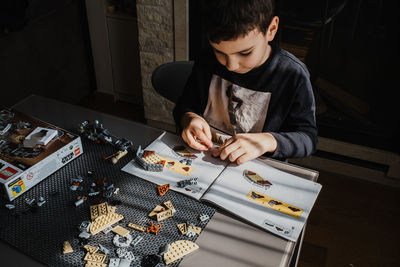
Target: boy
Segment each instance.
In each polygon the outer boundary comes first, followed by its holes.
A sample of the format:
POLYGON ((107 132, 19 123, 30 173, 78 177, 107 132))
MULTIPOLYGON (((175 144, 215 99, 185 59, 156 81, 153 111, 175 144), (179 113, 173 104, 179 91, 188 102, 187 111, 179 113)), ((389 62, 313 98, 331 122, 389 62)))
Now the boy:
POLYGON ((212 149, 214 138, 225 141, 213 151, 213 156, 240 164, 263 155, 279 159, 285 159, 291 157, 304 157, 314 152, 317 141, 317 129, 315 119, 315 104, 307 67, 291 54, 270 43, 274 38, 278 29, 279 18, 273 15, 274 5, 273 0, 205 0, 203 4, 202 14, 204 29, 210 45, 195 64, 192 73, 174 110, 175 121, 182 129, 182 138, 193 149, 204 150, 212 149))

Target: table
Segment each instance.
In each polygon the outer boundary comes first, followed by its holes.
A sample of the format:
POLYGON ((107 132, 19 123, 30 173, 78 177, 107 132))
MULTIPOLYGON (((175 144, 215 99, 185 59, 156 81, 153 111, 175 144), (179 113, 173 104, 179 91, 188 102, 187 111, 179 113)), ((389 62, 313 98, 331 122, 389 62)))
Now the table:
MULTIPOLYGON (((252 226, 237 218, 222 211, 217 211, 195 242, 201 247, 197 252, 183 259, 180 266, 296 266, 305 230, 297 242, 291 242, 252 226)), ((29 114, 42 120, 51 123, 67 130, 74 130, 84 120, 91 120, 98 119, 115 134, 133 140, 135 149, 139 145, 146 146, 164 131, 138 123, 126 120, 113 116, 72 105, 36 95, 32 95, 13 106, 17 110, 29 114)), ((25 255, 1 240, 0 245, 0 256, 5 266, 30 266, 34 267, 43 265, 30 257, 25 255)), ((261 159, 266 163, 274 167, 291 173, 316 182, 319 172, 271 159, 261 159)))

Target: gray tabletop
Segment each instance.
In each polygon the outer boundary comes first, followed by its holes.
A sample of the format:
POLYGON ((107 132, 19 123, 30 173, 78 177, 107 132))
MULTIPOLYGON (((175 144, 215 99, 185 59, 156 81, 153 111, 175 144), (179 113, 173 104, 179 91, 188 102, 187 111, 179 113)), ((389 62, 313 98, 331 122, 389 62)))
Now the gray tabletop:
MULTIPOLYGON (((180 266, 287 266, 296 262, 296 257, 295 253, 296 243, 291 242, 252 226, 222 211, 216 213, 196 241, 200 248, 197 252, 183 259, 180 266)), ((99 120, 116 135, 125 137, 134 141, 135 149, 139 145, 146 146, 162 133, 162 130, 95 111, 38 96, 33 95, 14 105, 15 109, 67 130, 74 130, 84 120, 99 120)), ((5 266, 44 266, 1 240, 0 245, 0 256, 5 266)), ((318 172, 270 159, 262 160, 272 166, 310 180, 316 181, 318 177, 318 172)), ((298 240, 297 249, 301 244, 302 238, 298 240)))

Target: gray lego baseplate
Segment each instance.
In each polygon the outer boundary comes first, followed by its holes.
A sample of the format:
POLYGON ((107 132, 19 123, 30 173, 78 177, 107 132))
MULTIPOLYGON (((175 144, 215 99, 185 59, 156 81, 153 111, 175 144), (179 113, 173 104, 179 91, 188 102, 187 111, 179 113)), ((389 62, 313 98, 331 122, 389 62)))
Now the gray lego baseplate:
MULTIPOLYGON (((137 245, 128 247, 135 257, 130 266, 141 266, 142 259, 147 255, 158 254, 160 247, 177 240, 186 240, 195 241, 198 236, 188 237, 181 234, 176 225, 184 222, 204 228, 208 221, 201 222, 200 215, 206 214, 211 218, 215 212, 214 208, 178 193, 170 190, 163 196, 158 195, 156 185, 122 171, 122 167, 135 157, 135 153, 131 152, 114 165, 109 161, 103 160, 101 156, 111 154, 115 148, 108 145, 94 143, 83 139, 84 154, 71 162, 34 187, 11 203, 16 207, 12 209, 5 208, 9 202, 5 199, 0 199, 0 239, 19 249, 20 251, 49 266, 83 266, 87 263, 83 260, 87 252, 83 247, 85 239, 79 239, 80 232, 79 227, 83 221, 91 221, 89 206, 105 202, 116 207, 116 213, 123 215, 124 219, 115 224, 130 230, 133 239, 139 236, 144 237, 137 245), (128 227, 129 223, 145 226, 149 226, 151 221, 158 225, 160 224, 147 216, 157 206, 169 200, 173 203, 176 212, 174 216, 161 222, 162 226, 157 235, 150 233, 137 231, 128 227), (119 188, 118 194, 114 194, 109 198, 95 196, 90 197, 78 206, 74 205, 79 196, 87 196, 92 183, 107 177, 107 185, 114 184, 114 188, 119 188), (80 190, 71 190, 71 181, 80 175, 84 178, 80 190), (68 254, 63 254, 63 242, 68 240, 74 251, 68 254), (46 201, 43 205, 31 207, 26 203, 34 199, 38 202, 41 196, 46 201), (92 175, 88 178, 88 171, 93 171, 92 175)), ((102 232, 87 239, 87 244, 94 246, 100 245, 109 250, 106 261, 107 265, 110 258, 118 258, 117 249, 112 242, 116 233, 110 232, 106 234, 102 232)), ((179 260, 167 266, 178 266, 179 260)))

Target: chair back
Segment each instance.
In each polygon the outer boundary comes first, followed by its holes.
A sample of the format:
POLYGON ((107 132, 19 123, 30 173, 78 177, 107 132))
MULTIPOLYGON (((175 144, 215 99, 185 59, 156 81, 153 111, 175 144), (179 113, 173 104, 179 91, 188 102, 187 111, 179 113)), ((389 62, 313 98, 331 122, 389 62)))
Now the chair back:
POLYGON ((155 69, 152 74, 152 84, 154 88, 160 95, 173 102, 175 104, 182 93, 186 83, 192 71, 194 61, 176 61, 172 62, 162 64, 155 69))

